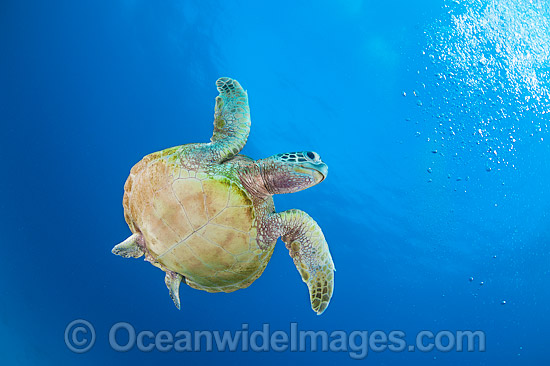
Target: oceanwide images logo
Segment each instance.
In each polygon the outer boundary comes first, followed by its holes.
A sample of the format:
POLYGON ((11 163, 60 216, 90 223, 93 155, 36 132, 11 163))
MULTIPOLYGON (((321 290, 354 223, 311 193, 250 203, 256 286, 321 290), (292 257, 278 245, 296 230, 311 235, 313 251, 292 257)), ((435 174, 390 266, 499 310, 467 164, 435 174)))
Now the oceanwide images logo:
MULTIPOLYGON (((105 339, 114 351, 123 352, 134 350, 145 352, 157 351, 162 352, 235 352, 239 351, 244 352, 345 352, 353 359, 364 359, 370 351, 377 352, 389 351, 394 352, 430 352, 434 351, 445 352, 455 351, 460 352, 484 352, 486 341, 484 331, 440 331, 435 333, 427 330, 420 331, 411 339, 401 329, 387 332, 378 330, 372 332, 361 330, 346 331, 340 330, 329 331, 321 330, 316 331, 299 329, 298 323, 290 323, 289 328, 285 330, 272 330, 270 324, 264 323, 260 329, 250 329, 249 324, 243 322, 241 329, 233 331, 207 330, 152 331, 148 330, 137 331, 132 324, 125 322, 118 322, 111 327, 105 339)), ((64 337, 68 349, 75 353, 85 353, 92 349, 96 341, 96 333, 92 324, 85 320, 79 319, 71 322, 66 327, 64 337)))

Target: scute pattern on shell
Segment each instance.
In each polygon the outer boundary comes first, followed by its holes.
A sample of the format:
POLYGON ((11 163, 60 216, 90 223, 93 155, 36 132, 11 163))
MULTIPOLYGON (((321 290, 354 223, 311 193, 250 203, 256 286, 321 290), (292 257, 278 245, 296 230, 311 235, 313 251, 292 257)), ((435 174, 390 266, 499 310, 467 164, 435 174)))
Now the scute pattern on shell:
POLYGON ((257 243, 257 233, 254 207, 250 198, 238 180, 211 172, 187 170, 176 163, 177 151, 164 151, 147 156, 133 168, 126 184, 124 202, 127 222, 134 232, 141 232, 145 240, 148 260, 159 267, 168 269, 181 274, 186 278, 186 283, 192 287, 210 292, 230 292, 248 286, 261 275, 271 256, 273 250, 261 250, 257 243))

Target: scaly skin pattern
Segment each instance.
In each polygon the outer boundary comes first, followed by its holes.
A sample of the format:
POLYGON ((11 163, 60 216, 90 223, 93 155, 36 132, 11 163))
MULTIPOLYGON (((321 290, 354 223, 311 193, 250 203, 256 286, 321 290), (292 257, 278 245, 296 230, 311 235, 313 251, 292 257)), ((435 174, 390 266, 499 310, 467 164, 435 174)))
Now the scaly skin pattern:
POLYGON ((333 290, 334 272, 335 268, 324 236, 318 224, 308 215, 302 211, 295 209, 282 212, 279 216, 279 224, 285 234, 281 237, 288 249, 297 269, 300 273, 303 281, 307 284, 310 294, 310 299, 313 310, 320 314, 326 309, 331 299, 333 290))
POLYGON ((211 292, 228 292, 247 287, 262 274, 270 258, 277 239, 282 238, 303 280, 308 286, 312 309, 319 315, 325 310, 332 296, 334 279, 334 266, 327 243, 319 225, 304 211, 290 210, 279 213, 275 212, 272 195, 299 191, 320 183, 327 177, 328 169, 317 154, 311 151, 286 153, 255 161, 239 153, 247 141, 250 125, 250 117, 247 94, 236 80, 221 77, 216 83, 220 94, 216 99, 213 135, 210 142, 183 145, 148 155, 133 167, 126 182, 123 203, 126 220, 133 234, 127 239, 113 248, 112 252, 120 256, 137 258, 144 255, 146 260, 166 272, 165 283, 176 306, 180 308, 179 289, 181 281, 195 288, 211 292))
POLYGON ((250 113, 247 93, 242 88, 237 81, 226 78, 220 78, 216 83, 220 94, 216 99, 214 118, 214 131, 210 143, 201 143, 186 145, 189 147, 181 152, 182 164, 186 164, 185 167, 191 169, 198 169, 209 163, 214 163, 229 159, 238 154, 246 143, 250 130, 250 113))

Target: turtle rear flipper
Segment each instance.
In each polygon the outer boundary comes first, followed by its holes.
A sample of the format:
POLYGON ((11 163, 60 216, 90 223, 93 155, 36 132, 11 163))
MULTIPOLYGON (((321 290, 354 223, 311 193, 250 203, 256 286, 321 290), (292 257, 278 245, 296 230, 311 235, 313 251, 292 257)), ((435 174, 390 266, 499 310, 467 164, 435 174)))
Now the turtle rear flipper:
POLYGON ((327 307, 332 296, 334 284, 334 264, 327 243, 319 225, 305 212, 298 210, 289 210, 280 213, 279 216, 282 221, 282 229, 283 233, 282 238, 290 252, 296 267, 300 273, 303 281, 307 284, 310 295, 311 307, 318 315, 322 314, 327 307))
MULTIPOLYGON (((144 255, 145 253, 141 245, 143 238, 141 234, 135 233, 124 241, 113 248, 111 253, 127 258, 138 258, 144 255)), ((166 272, 165 283, 169 291, 170 296, 178 309, 180 309, 179 289, 181 282, 184 278, 183 276, 175 272, 169 270, 160 266, 166 272)), ((158 266, 158 263, 151 262, 154 264, 158 266)))
POLYGON ((139 258, 145 254, 143 250, 141 245, 140 245, 143 240, 142 235, 138 233, 135 233, 119 244, 112 248, 112 253, 121 256, 125 258, 139 258))
POLYGON ((170 296, 174 303, 177 308, 180 309, 179 289, 181 282, 184 278, 183 276, 175 272, 166 269, 165 283, 169 291, 170 296))

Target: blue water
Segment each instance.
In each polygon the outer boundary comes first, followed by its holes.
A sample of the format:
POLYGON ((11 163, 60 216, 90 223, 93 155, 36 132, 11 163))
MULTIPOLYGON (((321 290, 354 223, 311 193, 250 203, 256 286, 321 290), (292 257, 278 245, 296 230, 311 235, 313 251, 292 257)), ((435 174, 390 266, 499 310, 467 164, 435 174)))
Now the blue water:
POLYGON ((404 331, 410 344, 419 331, 482 330, 486 336, 486 351, 369 352, 365 361, 373 365, 550 365, 547 331, 550 326, 550 193, 549 74, 550 11, 547 1, 496 0, 387 2, 364 0, 300 2, 216 1, 3 1, 0 6, 0 113, 1 122, 0 225, 2 252, 0 256, 0 353, 4 365, 186 364, 205 365, 354 364, 348 352, 228 352, 143 352, 135 348, 126 353, 113 350, 107 337, 113 324, 127 321, 138 331, 239 331, 247 323, 251 332, 268 323, 272 331, 288 331, 294 322, 304 331, 404 331), (131 167, 148 153, 181 144, 208 141, 211 135, 216 79, 221 76, 235 77, 248 91, 252 118, 251 134, 243 153, 257 159, 285 151, 316 150, 331 169, 327 181, 303 192, 274 197, 278 211, 299 207, 315 218, 323 229, 337 267, 334 297, 322 317, 310 310, 307 290, 280 240, 265 273, 249 288, 229 294, 210 294, 181 286, 181 312, 171 302, 160 270, 145 262, 111 255, 110 248, 130 235, 122 210, 123 185, 131 167), (84 354, 71 353, 64 340, 65 327, 74 319, 85 319, 95 327, 96 341, 92 349, 84 354))

